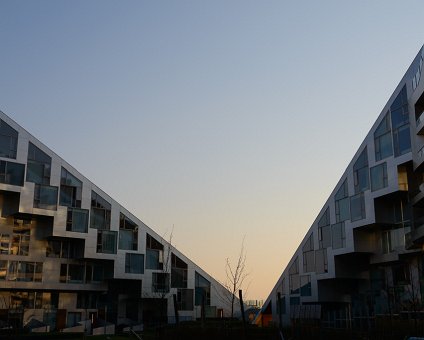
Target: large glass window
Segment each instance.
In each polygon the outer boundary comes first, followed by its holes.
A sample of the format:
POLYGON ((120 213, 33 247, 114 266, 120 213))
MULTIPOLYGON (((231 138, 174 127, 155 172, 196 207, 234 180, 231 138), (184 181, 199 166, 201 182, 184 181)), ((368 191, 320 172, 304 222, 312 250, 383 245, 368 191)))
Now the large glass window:
POLYGON ((199 273, 195 272, 195 305, 197 306, 202 305, 202 300, 204 300, 204 304, 208 306, 210 306, 211 302, 210 300, 211 286, 210 281, 209 281, 201 275, 199 273))
POLYGON ((23 164, 16 163, 4 161, 0 161, 0 183, 9 184, 19 186, 23 186, 24 182, 24 179, 25 165, 23 164))
POLYGON ((35 183, 39 184, 50 185, 51 167, 51 157, 49 156, 30 142, 29 142, 28 146, 27 169, 26 181, 35 183))
POLYGON ((64 206, 80 208, 81 207, 82 187, 82 182, 70 173, 64 168, 62 166, 61 175, 60 198, 60 205, 64 206))
POLYGON ((354 187, 355 193, 359 193, 364 191, 369 188, 369 174, 368 161, 367 148, 366 146, 354 164, 353 167, 354 187))
POLYGON ((58 188, 53 186, 43 185, 37 184, 35 185, 34 196, 34 208, 47 209, 52 210, 56 210, 57 208, 57 204, 58 188))
POLYGON ((331 235, 330 216, 329 209, 327 206, 327 208, 322 216, 318 222, 318 233, 319 247, 320 249, 330 247, 331 245, 331 235))
POLYGON ((84 240, 74 239, 49 239, 47 244, 46 251, 46 257, 57 258, 65 258, 69 259, 76 258, 82 258, 84 254, 84 240))
POLYGON ((371 177, 371 190, 374 191, 384 188, 388 186, 387 165, 385 162, 383 163, 378 165, 370 169, 371 177))
POLYGON ((302 275, 300 278, 300 284, 301 286, 300 291, 300 295, 303 296, 310 296, 312 295, 311 282, 311 276, 309 275, 302 275))
POLYGON ((17 148, 18 138, 18 132, 9 125, 2 120, 0 120, 0 157, 3 157, 16 159, 17 148))
POLYGON ((163 254, 164 246, 158 241, 148 234, 146 234, 146 269, 161 270, 163 269, 163 254))
POLYGON ((390 107, 392 124, 393 132, 393 141, 395 156, 401 155, 411 151, 411 142, 410 137, 409 118, 407 97, 406 86, 404 86, 399 94, 395 99, 390 107))
POLYGON ((185 311, 192 311, 194 307, 193 298, 194 293, 193 289, 178 289, 177 292, 177 296, 178 310, 185 311))
POLYGON ((92 228, 110 230, 111 208, 111 204, 104 199, 99 195, 92 190, 91 197, 91 220, 90 227, 92 228))
POLYGON ((140 254, 126 253, 125 264, 125 272, 128 273, 143 274, 144 272, 144 255, 140 254))
POLYGON ((299 270, 298 257, 296 257, 289 269, 289 278, 290 294, 299 294, 300 286, 299 270))
POLYGON ((187 288, 187 283, 188 265, 178 257, 174 254, 172 252, 171 257, 171 287, 174 288, 187 288))
POLYGON ((332 248, 335 249, 344 248, 345 246, 345 226, 343 222, 332 225, 332 248))
POLYGON ((360 220, 365 218, 365 202, 363 193, 360 193, 350 198, 350 203, 351 221, 355 221, 360 220))
POLYGON ((130 250, 137 250, 138 246, 138 227, 136 224, 123 214, 121 212, 120 216, 120 220, 119 241, 119 249, 130 250))
POLYGON ((374 133, 375 157, 376 161, 381 160, 393 155, 392 138, 391 133, 390 118, 388 112, 379 125, 374 133))
POLYGON ((11 247, 10 234, 0 233, 0 254, 10 254, 11 250, 10 245, 11 247))
POLYGON ((68 208, 67 217, 67 221, 66 230, 74 232, 87 233, 88 229, 88 210, 75 208, 68 208))
POLYGON ((7 280, 12 281, 35 282, 41 282, 42 280, 43 263, 39 262, 14 261, 13 261, 9 261, 8 266, 8 273, 7 280))
POLYGON ((98 230, 97 245, 97 253, 116 254, 117 249, 117 232, 115 231, 102 230, 98 230))
POLYGON ((349 197, 348 190, 347 180, 345 180, 335 195, 335 208, 336 222, 341 222, 349 219, 350 217, 349 197))
POLYGON ((312 233, 307 240, 303 246, 302 250, 303 252, 303 272, 311 272, 315 271, 315 263, 314 250, 313 237, 313 233, 312 233))
POLYGON ((327 249, 325 248, 317 250, 316 249, 315 255, 316 269, 316 273, 318 274, 327 273, 328 271, 328 266, 327 249))

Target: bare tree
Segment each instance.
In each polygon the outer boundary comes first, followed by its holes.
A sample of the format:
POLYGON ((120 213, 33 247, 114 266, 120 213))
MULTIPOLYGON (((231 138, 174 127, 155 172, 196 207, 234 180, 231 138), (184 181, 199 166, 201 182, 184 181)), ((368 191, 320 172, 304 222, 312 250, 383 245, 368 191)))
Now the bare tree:
POLYGON ((226 259, 225 272, 226 270, 226 281, 223 286, 229 291, 228 298, 231 307, 231 317, 235 316, 234 315, 234 305, 237 299, 236 294, 244 287, 245 281, 249 274, 246 271, 246 251, 244 243, 246 237, 243 237, 239 254, 236 262, 233 266, 229 258, 226 259))

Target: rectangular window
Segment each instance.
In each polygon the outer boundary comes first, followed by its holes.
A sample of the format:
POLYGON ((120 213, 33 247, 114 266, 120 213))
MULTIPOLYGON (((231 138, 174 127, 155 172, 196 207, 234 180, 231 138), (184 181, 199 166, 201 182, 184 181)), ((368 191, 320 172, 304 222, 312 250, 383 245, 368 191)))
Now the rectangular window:
POLYGON ((72 208, 68 208, 67 217, 67 221, 66 230, 69 231, 75 232, 86 233, 88 232, 88 210, 84 209, 72 208))
POLYGON ((78 326, 80 321, 81 321, 81 317, 82 313, 80 312, 68 312, 67 315, 67 327, 71 327, 78 326))
POLYGON ((170 287, 169 286, 169 273, 153 273, 152 278, 152 291, 154 292, 161 293, 165 293, 169 292, 170 287))
POLYGON ((0 260, 0 281, 5 281, 7 276, 8 266, 8 261, 4 260, 0 260))
POLYGON ((51 157, 49 156, 29 141, 28 146, 27 168, 26 181, 35 183, 39 184, 50 185, 51 167, 51 157))
POLYGON ((201 275, 199 273, 195 272, 195 305, 197 306, 202 305, 202 301, 204 301, 205 306, 210 306, 211 302, 210 300, 211 286, 210 281, 209 281, 201 275))
POLYGON ((375 155, 375 160, 378 161, 386 158, 393 155, 392 138, 391 133, 390 118, 388 112, 379 125, 374 133, 375 155))
POLYGON ((116 248, 117 238, 117 232, 115 231, 102 230, 98 230, 97 245, 97 253, 116 254, 117 250, 116 248))
POLYGON ((311 276, 309 275, 304 275, 300 276, 300 286, 301 284, 300 291, 300 295, 303 296, 310 296, 312 295, 311 280, 311 276))
POLYGON ((10 239, 10 235, 8 234, 0 234, 0 254, 10 254, 11 252, 10 244, 11 245, 10 239))
POLYGON ((311 272, 315 271, 315 261, 314 250, 313 237, 313 233, 312 233, 303 246, 302 250, 303 252, 303 272, 311 272))
POLYGON ((408 152, 411 151, 411 144, 409 122, 409 118, 407 96, 406 86, 404 86, 398 95, 393 102, 390 108, 392 124, 393 132, 393 141, 395 157, 399 156, 408 152))
POLYGON ((172 252, 171 257, 171 287, 174 288, 187 288, 187 284, 188 266, 187 264, 174 254, 172 252))
POLYGON ((289 269, 289 278, 290 294, 299 294, 300 285, 299 274, 299 268, 298 257, 296 257, 289 269))
POLYGON ((43 263, 39 262, 12 261, 9 261, 7 280, 11 281, 32 282, 41 282, 42 280, 43 263))
POLYGON ((125 273, 143 274, 144 272, 144 255, 140 254, 126 253, 125 264, 125 273))
POLYGON ((62 166, 61 174, 60 197, 60 205, 65 206, 79 208, 81 207, 82 189, 82 182, 70 173, 64 168, 62 166))
POLYGON ((317 274, 321 274, 329 272, 328 271, 328 265, 327 250, 325 247, 324 249, 320 249, 315 252, 316 272, 317 274))
POLYGON ((0 161, 0 183, 8 184, 18 186, 23 186, 24 182, 25 165, 23 164, 16 163, 3 161, 0 161))
POLYGON ((14 222, 12 238, 11 254, 14 255, 28 256, 29 254, 30 237, 31 225, 31 220, 25 220, 15 219, 14 222))
POLYGON ((349 219, 350 217, 350 209, 348 193, 347 180, 345 180, 335 195, 335 208, 336 222, 341 222, 349 219))
POLYGON ((344 248, 345 246, 345 226, 343 222, 332 225, 332 248, 335 249, 344 248))
POLYGON ((136 224, 123 214, 121 212, 120 216, 120 220, 119 241, 119 249, 130 250, 137 250, 138 246, 138 227, 136 224))
POLYGON ((370 169, 371 177, 371 190, 374 191, 379 190, 388 186, 387 165, 385 162, 383 163, 378 165, 370 169))
POLYGON ((365 202, 363 193, 360 193, 350 198, 350 203, 351 221, 355 221, 360 220, 365 218, 365 202))
POLYGON ((280 299, 280 301, 278 301, 278 295, 277 298, 277 314, 286 314, 286 298, 283 294, 280 299))
POLYGON ((194 308, 194 303, 193 299, 194 293, 193 289, 178 289, 177 292, 177 296, 178 310, 185 311, 192 311, 194 308))
POLYGON ((0 120, 0 157, 3 157, 16 159, 17 150, 18 136, 18 132, 9 125, 2 120, 0 120))
POLYGON ((51 210, 57 210, 57 204, 58 188, 53 186, 44 185, 36 184, 34 192, 34 208, 46 209, 51 210))
POLYGON ((91 218, 90 227, 97 229, 108 230, 110 229, 111 213, 111 204, 104 199, 99 195, 92 190, 91 197, 91 218))

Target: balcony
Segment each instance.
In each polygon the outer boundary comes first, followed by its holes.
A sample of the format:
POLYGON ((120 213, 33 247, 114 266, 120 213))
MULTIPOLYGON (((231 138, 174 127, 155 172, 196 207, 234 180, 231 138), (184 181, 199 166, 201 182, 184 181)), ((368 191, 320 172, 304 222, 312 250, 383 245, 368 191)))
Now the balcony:
POLYGON ((416 220, 414 224, 415 226, 409 233, 405 234, 405 248, 409 250, 414 249, 421 249, 423 244, 424 244, 424 218, 419 218, 421 219, 416 220))

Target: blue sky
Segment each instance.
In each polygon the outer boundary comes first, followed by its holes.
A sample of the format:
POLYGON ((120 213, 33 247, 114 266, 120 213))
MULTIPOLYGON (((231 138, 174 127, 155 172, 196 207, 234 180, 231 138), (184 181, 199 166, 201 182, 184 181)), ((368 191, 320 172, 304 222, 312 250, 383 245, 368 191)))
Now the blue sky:
POLYGON ((422 1, 143 1, 2 1, 0 5, 0 108, 159 233, 166 234, 174 224, 175 245, 215 277, 224 280, 225 257, 236 258, 242 236, 246 235, 250 279, 249 298, 265 298, 319 211, 423 42, 422 17, 424 6, 422 1))

